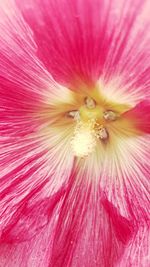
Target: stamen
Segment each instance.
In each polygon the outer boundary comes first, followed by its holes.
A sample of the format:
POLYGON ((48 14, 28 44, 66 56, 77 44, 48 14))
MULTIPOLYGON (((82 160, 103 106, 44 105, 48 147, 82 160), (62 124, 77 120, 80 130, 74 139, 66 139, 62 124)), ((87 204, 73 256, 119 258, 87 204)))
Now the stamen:
POLYGON ((85 100, 85 104, 87 108, 92 109, 96 107, 96 103, 95 100, 89 97, 86 97, 85 100))
POLYGON ((110 110, 106 111, 103 113, 103 115, 104 119, 108 121, 115 121, 117 118, 117 114, 114 112, 110 110))
POLYGON ((97 131, 97 137, 102 140, 108 140, 109 136, 107 129, 103 126, 100 126, 97 131))

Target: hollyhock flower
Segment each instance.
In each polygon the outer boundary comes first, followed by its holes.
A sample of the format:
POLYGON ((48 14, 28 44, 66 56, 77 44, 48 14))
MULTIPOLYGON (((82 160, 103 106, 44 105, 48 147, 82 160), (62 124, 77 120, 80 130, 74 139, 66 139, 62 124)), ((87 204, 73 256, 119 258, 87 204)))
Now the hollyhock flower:
POLYGON ((150 163, 149 158, 150 130, 150 86, 149 21, 149 1, 143 0, 60 0, 5 0, 0 3, 0 188, 0 266, 14 267, 63 267, 150 267, 149 194, 150 163))

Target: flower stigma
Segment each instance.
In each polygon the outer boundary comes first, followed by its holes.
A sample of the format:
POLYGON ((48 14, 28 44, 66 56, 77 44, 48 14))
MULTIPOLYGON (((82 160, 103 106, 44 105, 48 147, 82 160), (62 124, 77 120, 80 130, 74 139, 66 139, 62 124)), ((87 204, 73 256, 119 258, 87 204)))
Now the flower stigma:
POLYGON ((86 122, 81 121, 79 120, 76 125, 73 137, 71 142, 72 148, 73 151, 75 156, 80 157, 85 157, 87 156, 94 151, 96 144, 96 139, 94 133, 94 124, 92 121, 86 122))

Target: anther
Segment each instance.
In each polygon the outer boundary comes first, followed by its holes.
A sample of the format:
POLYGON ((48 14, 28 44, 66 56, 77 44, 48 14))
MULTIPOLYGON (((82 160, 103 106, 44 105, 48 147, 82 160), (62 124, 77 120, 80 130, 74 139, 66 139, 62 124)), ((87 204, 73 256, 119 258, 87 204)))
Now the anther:
POLYGON ((86 107, 90 109, 94 109, 96 107, 96 103, 95 100, 89 97, 86 97, 84 101, 85 101, 85 103, 86 107))
POLYGON ((102 126, 100 126, 97 133, 97 137, 102 140, 106 140, 110 137, 109 136, 108 132, 106 128, 102 126))
POLYGON ((67 114, 67 116, 74 119, 74 120, 78 120, 80 118, 79 111, 77 110, 71 110, 73 111, 69 111, 67 114))
POLYGON ((103 115, 104 119, 108 121, 115 121, 117 118, 117 114, 114 112, 110 110, 106 111, 103 113, 103 115))

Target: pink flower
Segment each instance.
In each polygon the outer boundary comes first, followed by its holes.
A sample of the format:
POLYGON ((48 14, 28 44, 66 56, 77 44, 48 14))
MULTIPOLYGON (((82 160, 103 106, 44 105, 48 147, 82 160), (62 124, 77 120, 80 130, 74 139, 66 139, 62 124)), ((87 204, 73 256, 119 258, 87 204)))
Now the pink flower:
POLYGON ((150 132, 150 64, 149 43, 150 39, 149 26, 149 14, 150 8, 149 1, 143 0, 36 0, 5 0, 0 2, 0 178, 0 266, 16 267, 150 267, 150 243, 149 218, 150 196, 149 192, 150 164, 149 158, 150 132))

